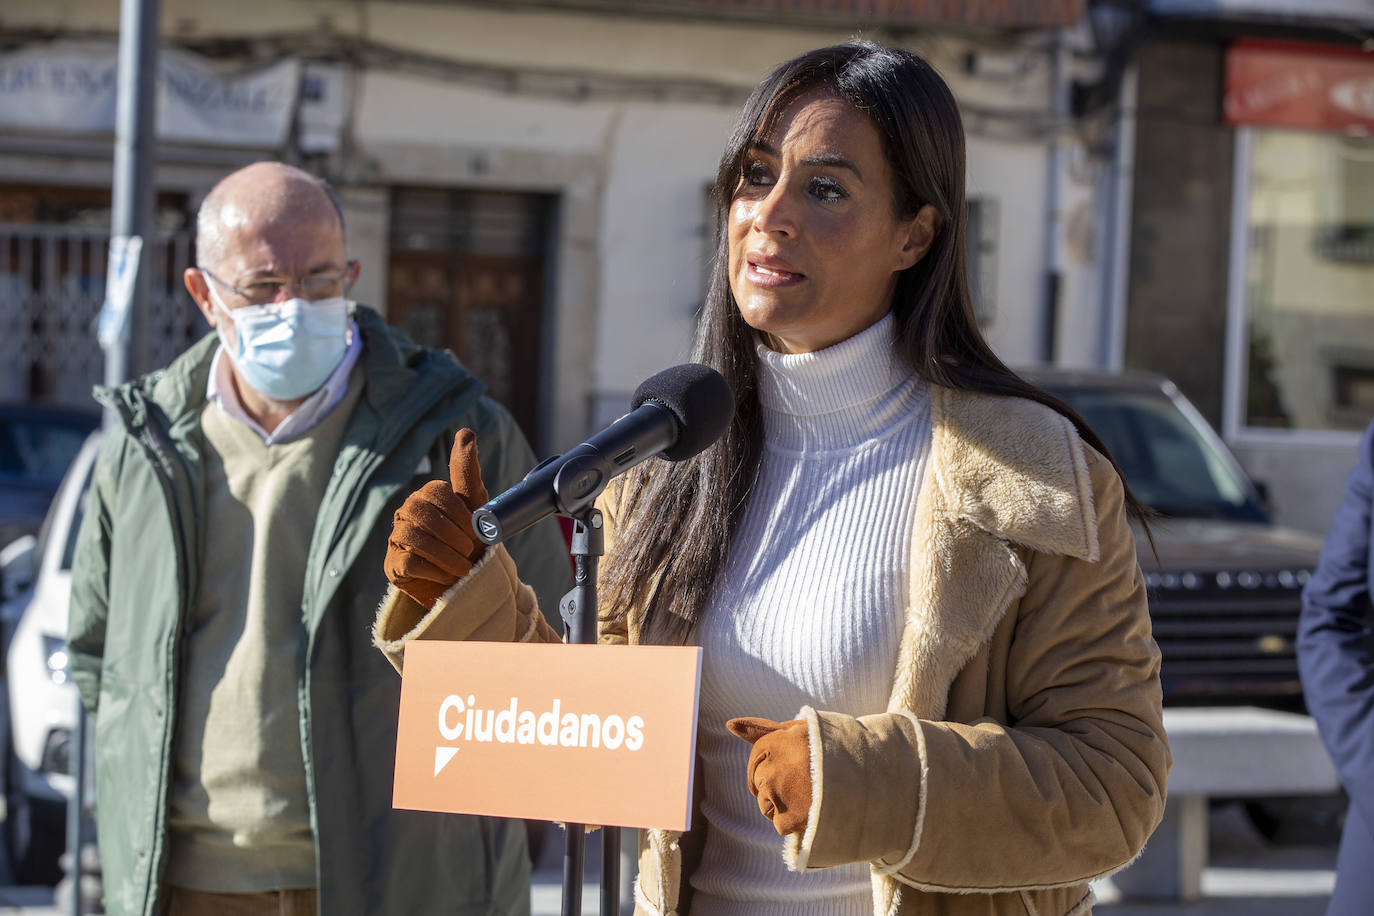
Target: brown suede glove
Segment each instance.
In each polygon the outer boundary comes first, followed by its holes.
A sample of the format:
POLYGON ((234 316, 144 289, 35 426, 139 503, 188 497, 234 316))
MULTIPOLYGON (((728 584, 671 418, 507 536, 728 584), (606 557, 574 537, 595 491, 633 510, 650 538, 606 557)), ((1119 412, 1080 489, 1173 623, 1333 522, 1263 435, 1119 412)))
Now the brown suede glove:
POLYGON ((484 554, 486 545, 477 538, 472 523, 472 513, 489 499, 482 481, 474 432, 464 427, 456 436, 451 453, 449 466, 451 485, 441 480, 431 481, 410 495, 395 513, 384 564, 385 573, 392 583, 427 608, 432 608, 436 599, 471 570, 484 554))
POLYGON ((732 733, 753 745, 748 765, 748 787, 757 799, 761 813, 770 819, 780 836, 801 832, 806 826, 812 798, 809 737, 807 722, 799 719, 781 723, 757 717, 741 717, 727 721, 727 727, 732 733))

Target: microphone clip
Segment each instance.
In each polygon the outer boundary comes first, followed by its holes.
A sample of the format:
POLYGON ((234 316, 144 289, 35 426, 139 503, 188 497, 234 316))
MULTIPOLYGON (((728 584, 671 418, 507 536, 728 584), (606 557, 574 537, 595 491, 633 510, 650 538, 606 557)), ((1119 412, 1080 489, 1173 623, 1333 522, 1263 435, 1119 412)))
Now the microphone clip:
POLYGON ((574 562, 574 587, 560 600, 559 611, 565 626, 565 640, 571 644, 594 644, 598 641, 597 578, 599 559, 604 553, 604 519, 600 510, 592 506, 575 516, 570 553, 574 562))
POLYGON ((567 454, 552 484, 559 514, 575 517, 598 497, 609 481, 605 471, 605 459, 586 445, 582 445, 567 454))

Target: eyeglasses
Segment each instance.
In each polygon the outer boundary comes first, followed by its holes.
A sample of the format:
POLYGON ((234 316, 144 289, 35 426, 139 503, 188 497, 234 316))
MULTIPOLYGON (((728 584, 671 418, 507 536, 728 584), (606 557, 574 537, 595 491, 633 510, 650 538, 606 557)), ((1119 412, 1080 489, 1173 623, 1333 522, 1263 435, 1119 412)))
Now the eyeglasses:
POLYGON ((217 277, 205 267, 199 267, 200 271, 222 288, 232 292, 253 305, 267 305, 278 301, 292 288, 298 289, 308 302, 343 295, 357 261, 349 261, 346 269, 340 272, 318 273, 296 279, 269 277, 256 280, 242 287, 233 286, 217 277))

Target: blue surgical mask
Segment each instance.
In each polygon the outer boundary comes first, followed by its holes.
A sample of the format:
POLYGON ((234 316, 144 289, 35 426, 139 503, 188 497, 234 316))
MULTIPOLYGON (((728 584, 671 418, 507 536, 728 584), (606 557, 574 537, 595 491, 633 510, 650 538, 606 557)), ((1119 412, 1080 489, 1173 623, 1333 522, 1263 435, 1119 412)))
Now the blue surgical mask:
POLYGON ((240 376, 256 391, 275 400, 292 400, 303 397, 319 389, 342 360, 347 348, 347 302, 342 296, 312 302, 297 298, 278 303, 228 309, 212 286, 209 291, 216 305, 233 323, 236 346, 230 346, 221 324, 219 334, 222 346, 228 351, 240 376))

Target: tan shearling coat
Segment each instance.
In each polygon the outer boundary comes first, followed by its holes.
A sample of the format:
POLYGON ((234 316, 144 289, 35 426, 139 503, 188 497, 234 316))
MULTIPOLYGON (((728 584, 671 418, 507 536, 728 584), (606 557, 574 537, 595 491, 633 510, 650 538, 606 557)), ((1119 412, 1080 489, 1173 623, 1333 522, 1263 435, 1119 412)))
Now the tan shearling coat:
MULTIPOLYGON (((1162 816, 1170 757, 1162 722, 1159 662, 1119 480, 1110 464, 1081 441, 1071 423, 1050 409, 1028 401, 936 388, 932 389, 932 450, 915 511, 906 624, 887 712, 857 718, 804 707, 812 754, 813 801, 805 831, 779 841, 783 857, 795 871, 866 860, 872 868, 875 914, 1063 916, 1091 911, 1090 881, 1132 861, 1162 816)), ((416 638, 556 641, 504 550, 497 549, 427 612, 393 588, 379 612, 374 638, 399 670, 405 641, 416 638)), ((685 914, 690 906, 689 875, 704 843, 705 826, 699 816, 689 834, 643 831, 635 901, 639 914, 685 914)), ((638 642, 641 618, 633 613, 623 627, 603 626, 602 642, 638 642)), ((613 550, 615 506, 606 499, 607 551, 613 550)))

